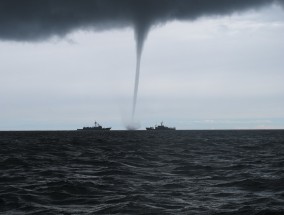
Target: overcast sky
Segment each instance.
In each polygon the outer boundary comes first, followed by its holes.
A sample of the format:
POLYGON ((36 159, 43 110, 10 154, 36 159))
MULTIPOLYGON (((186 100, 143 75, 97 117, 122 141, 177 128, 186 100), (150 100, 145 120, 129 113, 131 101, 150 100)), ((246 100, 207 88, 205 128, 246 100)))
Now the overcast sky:
MULTIPOLYGON (((269 5, 257 10, 252 9, 227 15, 206 16, 190 21, 170 21, 165 24, 152 27, 145 42, 141 65, 141 72, 137 108, 135 117, 143 129, 147 126, 152 126, 162 121, 169 126, 175 126, 179 129, 245 129, 284 128, 284 17, 283 8, 278 5, 269 5)), ((123 28, 113 28, 101 31, 85 30, 75 30, 63 37, 53 37, 47 40, 31 41, 0 40, 0 109, 0 130, 41 130, 74 129, 92 125, 95 120, 105 126, 110 126, 114 129, 124 129, 131 115, 136 59, 134 32, 133 27, 123 26, 123 28)))

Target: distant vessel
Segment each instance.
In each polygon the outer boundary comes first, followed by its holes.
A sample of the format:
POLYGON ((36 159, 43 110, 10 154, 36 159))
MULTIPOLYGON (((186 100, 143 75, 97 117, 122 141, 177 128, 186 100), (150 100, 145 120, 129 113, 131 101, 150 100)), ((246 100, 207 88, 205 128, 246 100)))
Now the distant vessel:
POLYGON ((161 124, 157 126, 157 125, 154 127, 146 127, 146 130, 176 130, 176 128, 174 127, 168 127, 163 125, 163 122, 161 122, 161 124))
POLYGON ((96 130, 94 131, 107 130, 107 131, 111 130, 111 127, 104 128, 99 124, 95 121, 95 126, 91 127, 83 127, 83 129, 76 129, 79 130, 96 130))

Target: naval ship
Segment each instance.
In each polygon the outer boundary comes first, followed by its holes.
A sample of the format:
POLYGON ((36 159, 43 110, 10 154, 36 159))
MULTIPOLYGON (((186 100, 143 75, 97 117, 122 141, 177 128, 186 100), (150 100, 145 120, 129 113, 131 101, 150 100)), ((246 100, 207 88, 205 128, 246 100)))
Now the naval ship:
POLYGON ((174 127, 170 127, 164 126, 163 122, 162 121, 160 125, 156 125, 155 127, 146 127, 146 130, 176 130, 176 128, 174 127))
POLYGON ((99 131, 104 130, 104 131, 108 130, 107 131, 111 130, 111 127, 103 128, 105 127, 103 127, 95 121, 95 126, 91 127, 84 127, 81 129, 76 129, 79 130, 90 130, 94 131, 92 130, 99 131))

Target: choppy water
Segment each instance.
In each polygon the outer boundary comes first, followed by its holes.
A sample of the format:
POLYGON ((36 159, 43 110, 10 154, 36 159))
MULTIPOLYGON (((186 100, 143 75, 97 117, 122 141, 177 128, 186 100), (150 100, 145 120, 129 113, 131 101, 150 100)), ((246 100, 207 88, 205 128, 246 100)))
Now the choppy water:
POLYGON ((134 132, 122 131, 100 132, 69 131, 63 132, 0 132, 0 214, 205 214, 242 214, 256 214, 260 215, 271 214, 284 214, 284 130, 276 131, 192 131, 156 132, 138 131, 134 132))

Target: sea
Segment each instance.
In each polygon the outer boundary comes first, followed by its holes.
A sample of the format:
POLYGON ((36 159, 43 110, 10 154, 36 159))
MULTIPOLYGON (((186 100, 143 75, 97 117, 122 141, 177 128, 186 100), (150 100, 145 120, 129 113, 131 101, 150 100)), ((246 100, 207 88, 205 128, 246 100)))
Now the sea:
POLYGON ((0 132, 0 214, 16 215, 21 214, 132 214, 223 215, 284 215, 284 130, 222 130, 198 131, 188 130, 176 131, 22 131, 0 132))

